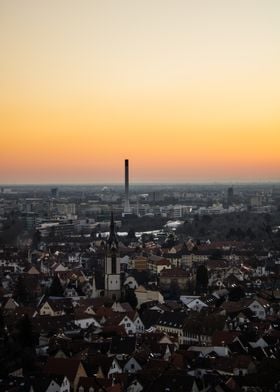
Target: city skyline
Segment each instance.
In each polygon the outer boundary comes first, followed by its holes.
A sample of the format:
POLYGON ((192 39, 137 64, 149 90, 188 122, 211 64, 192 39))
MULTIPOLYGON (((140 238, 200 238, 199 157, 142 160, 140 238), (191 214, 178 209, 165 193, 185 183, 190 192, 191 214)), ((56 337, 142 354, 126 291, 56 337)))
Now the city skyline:
POLYGON ((126 1, 50 1, 40 4, 34 0, 20 1, 0 0, 0 45, 2 56, 0 78, 0 124, 1 132, 0 159, 0 184, 66 184, 123 183, 123 161, 127 156, 131 163, 131 183, 276 182, 280 180, 280 136, 279 132, 280 118, 280 33, 279 20, 280 4, 277 0, 263 1, 184 1, 180 0, 126 1))

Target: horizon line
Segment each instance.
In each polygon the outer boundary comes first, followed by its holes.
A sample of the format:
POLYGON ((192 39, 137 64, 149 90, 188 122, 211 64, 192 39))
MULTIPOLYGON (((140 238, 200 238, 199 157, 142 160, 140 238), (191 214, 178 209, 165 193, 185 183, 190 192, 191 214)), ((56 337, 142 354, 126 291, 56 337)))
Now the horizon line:
MULTIPOLYGON (((233 185, 246 184, 280 184, 280 179, 278 180, 216 180, 194 181, 158 181, 148 181, 144 182, 138 181, 130 182, 129 186, 146 185, 202 185, 229 184, 233 185)), ((107 182, 84 182, 86 183, 79 182, 75 183, 67 182, 54 182, 42 183, 38 182, 18 183, 0 183, 0 187, 14 186, 18 187, 25 186, 106 186, 111 185, 115 186, 124 185, 124 181, 113 182, 115 181, 107 182)))

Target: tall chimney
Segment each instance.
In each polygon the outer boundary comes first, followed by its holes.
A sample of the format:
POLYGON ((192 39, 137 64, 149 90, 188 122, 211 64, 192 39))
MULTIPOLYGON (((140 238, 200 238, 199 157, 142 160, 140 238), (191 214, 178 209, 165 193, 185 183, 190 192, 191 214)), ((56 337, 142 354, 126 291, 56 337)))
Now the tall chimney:
POLYGON ((130 209, 129 200, 129 160, 127 159, 125 159, 125 197, 124 210, 124 214, 129 214, 131 213, 130 209))
POLYGON ((129 160, 127 159, 125 159, 125 193, 126 199, 128 199, 129 191, 129 160))

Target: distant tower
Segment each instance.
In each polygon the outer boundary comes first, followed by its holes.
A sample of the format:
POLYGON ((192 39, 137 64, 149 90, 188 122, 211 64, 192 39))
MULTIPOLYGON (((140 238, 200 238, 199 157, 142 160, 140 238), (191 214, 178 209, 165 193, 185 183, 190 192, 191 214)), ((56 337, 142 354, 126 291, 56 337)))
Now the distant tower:
POLYGON ((233 188, 234 187, 229 187, 227 191, 227 205, 230 206, 233 204, 234 193, 233 188))
POLYGON ((124 210, 123 214, 124 216, 127 214, 131 214, 131 210, 129 200, 129 160, 127 159, 125 159, 125 195, 124 210))
POLYGON ((52 188, 51 191, 51 197, 53 198, 57 198, 58 196, 58 188, 52 188))
POLYGON ((106 244, 105 267, 105 294, 109 296, 116 295, 117 297, 120 295, 121 287, 120 262, 118 242, 115 232, 113 213, 111 213, 110 233, 106 244))

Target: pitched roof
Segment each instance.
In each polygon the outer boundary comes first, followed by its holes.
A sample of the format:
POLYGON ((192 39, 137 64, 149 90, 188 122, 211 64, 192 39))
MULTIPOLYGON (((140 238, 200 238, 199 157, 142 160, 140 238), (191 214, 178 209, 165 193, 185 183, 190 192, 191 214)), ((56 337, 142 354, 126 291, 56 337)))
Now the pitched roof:
POLYGON ((44 369, 44 373, 52 375, 61 375, 65 376, 70 380, 68 381, 73 382, 77 374, 79 366, 81 365, 81 361, 77 359, 69 359, 49 357, 44 369))

